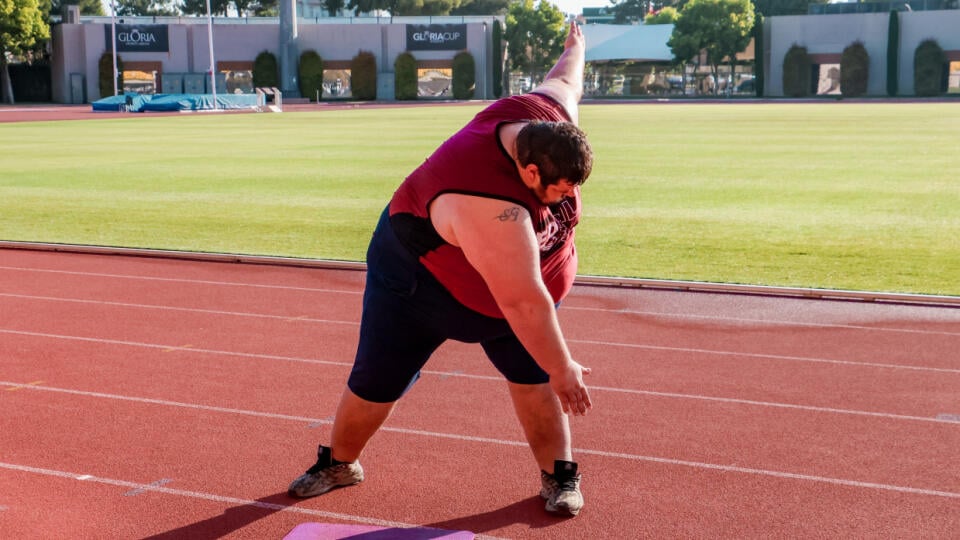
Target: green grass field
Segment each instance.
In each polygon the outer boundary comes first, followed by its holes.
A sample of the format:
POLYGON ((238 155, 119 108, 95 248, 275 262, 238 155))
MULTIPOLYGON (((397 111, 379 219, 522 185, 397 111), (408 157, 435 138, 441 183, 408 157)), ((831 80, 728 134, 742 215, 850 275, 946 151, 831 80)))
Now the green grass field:
MULTIPOLYGON (((952 103, 824 103, 638 104, 585 104, 581 124, 592 140, 596 156, 595 171, 584 187, 585 217, 577 232, 582 274, 859 290, 960 295, 960 106, 952 103)), ((481 107, 475 103, 461 106, 416 107, 274 114, 188 115, 107 120, 0 124, 0 239, 354 260, 363 260, 366 242, 378 214, 402 178, 481 107)))

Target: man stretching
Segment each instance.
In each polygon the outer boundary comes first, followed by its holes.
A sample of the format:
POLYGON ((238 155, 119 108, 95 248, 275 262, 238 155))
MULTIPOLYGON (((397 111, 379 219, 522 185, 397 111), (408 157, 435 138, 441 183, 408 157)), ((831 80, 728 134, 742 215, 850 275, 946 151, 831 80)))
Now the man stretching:
POLYGON ((432 353, 447 339, 479 344, 507 381, 513 405, 541 473, 541 492, 547 511, 576 516, 583 506, 578 465, 573 460, 568 415, 584 415, 592 406, 583 378, 590 370, 573 360, 559 326, 555 308, 571 289, 578 266, 573 233, 581 215, 580 187, 592 170, 592 151, 583 132, 577 127, 579 102, 582 96, 585 42, 580 27, 571 22, 561 57, 533 93, 497 100, 444 143, 400 185, 378 223, 367 252, 367 277, 356 359, 334 419, 330 444, 319 448, 317 462, 291 484, 288 492, 295 497, 312 497, 365 479, 358 459, 370 439, 387 419, 397 401, 413 384, 432 353))

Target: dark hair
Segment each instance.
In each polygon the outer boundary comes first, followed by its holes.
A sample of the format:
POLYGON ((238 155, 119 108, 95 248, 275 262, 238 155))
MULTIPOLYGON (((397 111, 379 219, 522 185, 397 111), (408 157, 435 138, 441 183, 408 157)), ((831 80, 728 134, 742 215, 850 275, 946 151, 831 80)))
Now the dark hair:
POLYGON ((567 179, 571 184, 579 185, 586 181, 592 170, 593 158, 592 150, 587 140, 586 134, 575 125, 568 122, 554 122, 530 121, 518 134, 516 144, 517 158, 521 166, 526 166, 532 163, 538 166, 541 179, 541 184, 545 187, 556 183, 561 179, 567 179))

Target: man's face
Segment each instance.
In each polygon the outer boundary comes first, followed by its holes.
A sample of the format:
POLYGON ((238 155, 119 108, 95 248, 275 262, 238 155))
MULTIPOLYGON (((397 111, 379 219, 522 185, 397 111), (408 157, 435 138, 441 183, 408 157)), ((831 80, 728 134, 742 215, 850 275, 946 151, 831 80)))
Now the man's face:
POLYGON ((532 189, 541 202, 547 205, 559 203, 565 198, 574 196, 576 185, 564 179, 561 179, 555 183, 544 187, 538 183, 532 189))

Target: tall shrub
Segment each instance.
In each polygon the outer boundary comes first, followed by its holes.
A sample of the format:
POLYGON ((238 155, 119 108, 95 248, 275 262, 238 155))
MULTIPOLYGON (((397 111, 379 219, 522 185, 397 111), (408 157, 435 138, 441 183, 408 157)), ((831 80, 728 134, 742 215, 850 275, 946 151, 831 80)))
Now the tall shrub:
POLYGON ((762 13, 755 14, 755 21, 753 30, 754 46, 754 81, 756 96, 761 97, 764 95, 764 83, 765 79, 764 64, 763 16, 762 13))
POLYGON ((452 75, 452 92, 455 99, 465 100, 473 97, 475 89, 475 62, 473 57, 468 51, 463 51, 456 54, 453 60, 452 75))
POLYGON ((319 101, 319 98, 322 94, 323 70, 323 61, 319 54, 313 50, 309 50, 301 53, 298 65, 298 83, 300 95, 311 99, 311 101, 319 101))
POLYGON ((494 97, 499 98, 502 96, 504 88, 503 72, 504 64, 504 52, 502 40, 503 30, 501 23, 496 18, 493 22, 492 37, 493 59, 492 57, 493 67, 493 87, 494 97))
POLYGON ((256 56, 253 67, 252 77, 253 81, 254 88, 267 87, 279 87, 279 72, 278 63, 275 55, 268 51, 264 50, 256 56))
POLYGON ((811 69, 811 61, 806 48, 798 45, 794 44, 785 55, 783 63, 783 92, 785 96, 794 97, 804 97, 808 95, 810 91, 811 69))
POLYGON ((413 55, 407 51, 398 55, 394 63, 395 81, 395 98, 398 100, 416 100, 418 96, 417 62, 413 55))
POLYGON ((887 95, 892 97, 897 95, 898 91, 899 51, 899 12, 896 10, 891 10, 889 15, 887 51, 887 72, 886 87, 887 95))
POLYGON ((854 97, 861 96, 867 93, 867 86, 869 78, 869 56, 863 43, 857 40, 843 50, 841 57, 841 77, 840 86, 841 94, 846 97, 854 97))
MULTIPOLYGON (((113 59, 112 52, 106 51, 101 55, 98 65, 98 79, 99 93, 101 98, 112 96, 114 95, 113 74, 113 59)), ((117 91, 123 95, 123 71, 122 58, 118 54, 117 59, 118 80, 117 81, 117 91)))
POLYGON ((351 60, 351 88, 354 99, 359 100, 372 100, 376 99, 377 91, 377 76, 376 57, 372 52, 366 51, 359 51, 357 55, 351 60))
POLYGON ((946 56, 937 42, 931 38, 920 43, 915 51, 914 58, 914 86, 916 95, 926 97, 937 96, 941 94, 943 89, 942 84, 944 76, 944 68, 947 61, 946 56))

